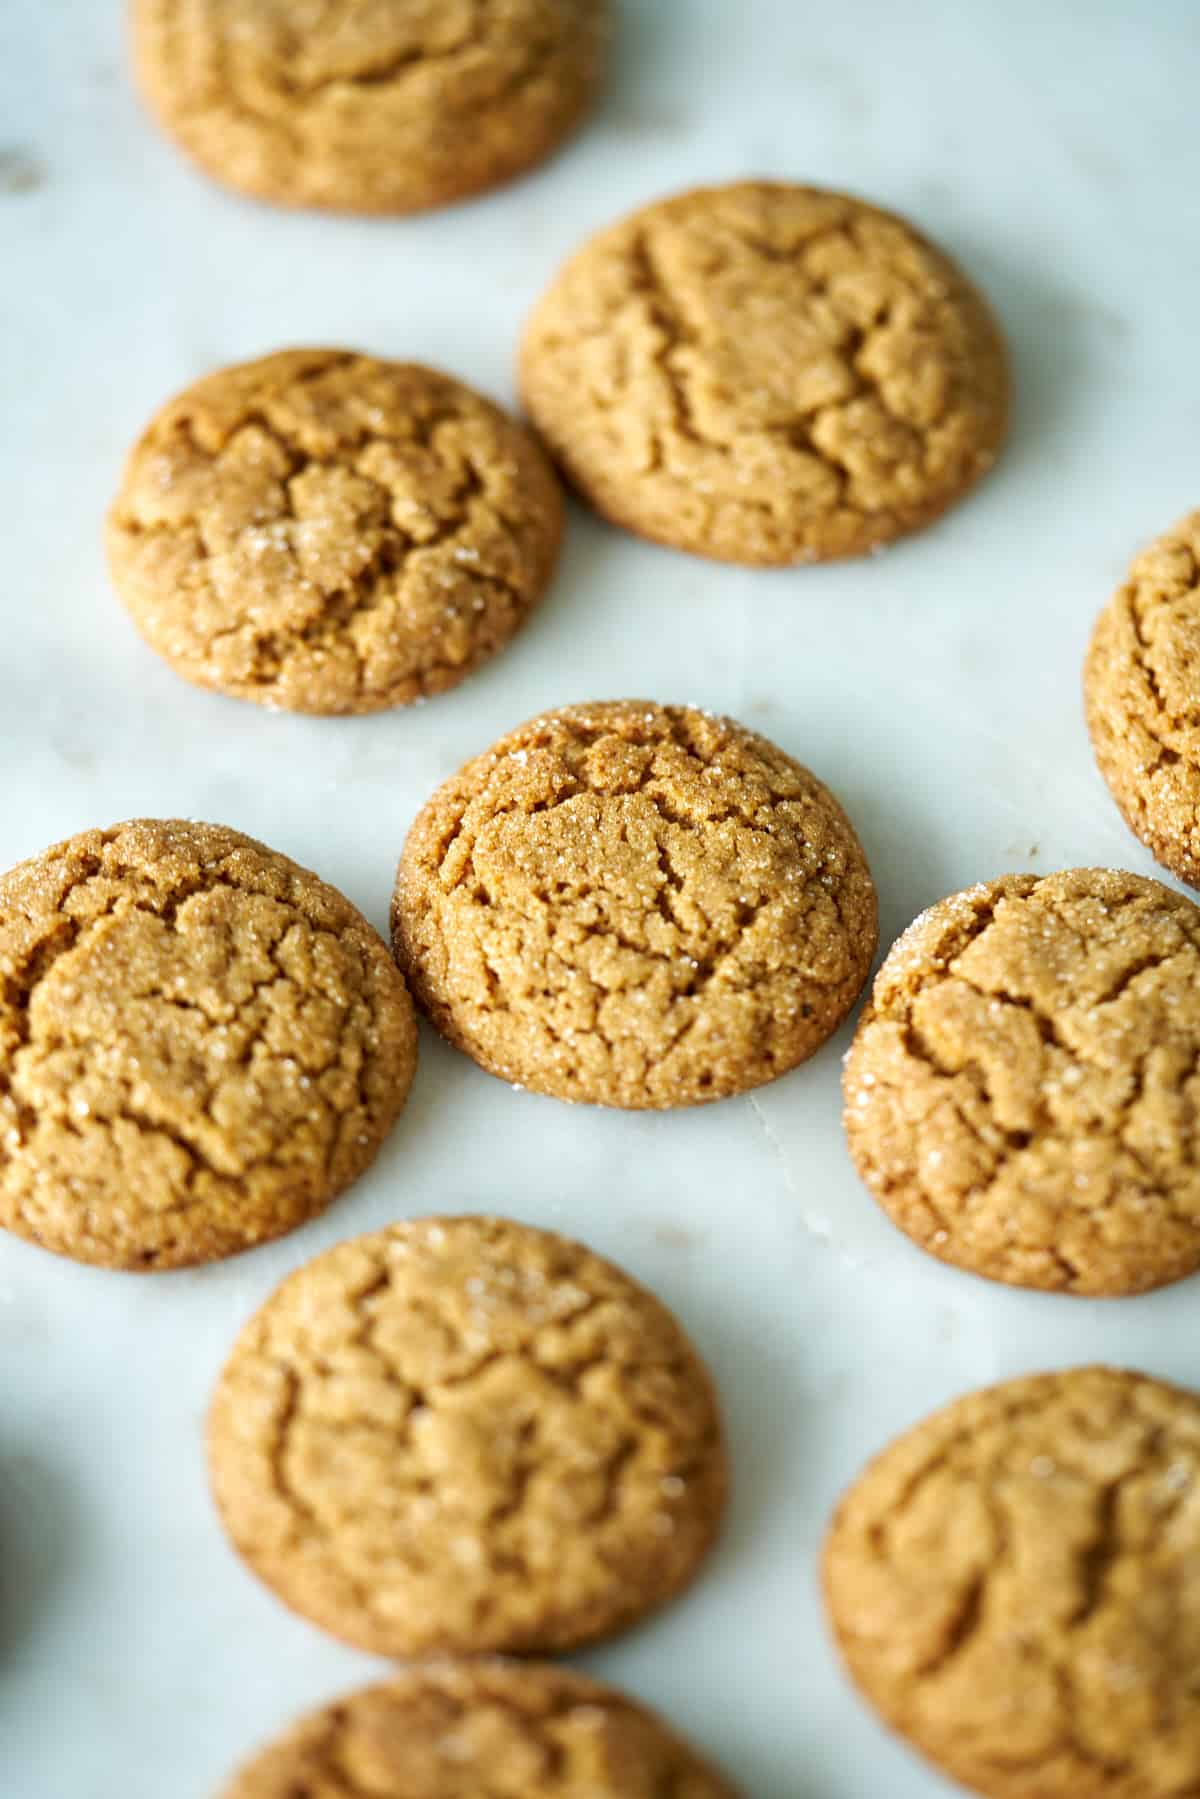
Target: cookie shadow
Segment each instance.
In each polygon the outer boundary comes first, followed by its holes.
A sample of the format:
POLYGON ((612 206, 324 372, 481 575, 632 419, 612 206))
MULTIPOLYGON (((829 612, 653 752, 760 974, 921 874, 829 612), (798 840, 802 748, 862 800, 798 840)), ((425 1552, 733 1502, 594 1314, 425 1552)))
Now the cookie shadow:
MULTIPOLYGON (((833 759, 831 783, 861 842, 877 892, 879 912, 879 938, 872 970, 861 997, 865 999, 875 970, 897 937, 927 905, 956 889, 956 844, 942 838, 932 824, 928 805, 906 803, 904 790, 894 782, 895 746, 879 745, 879 755, 892 761, 890 786, 888 766, 882 758, 878 772, 862 765, 854 741, 847 741, 842 756, 833 759)), ((819 1057, 842 1053, 848 1045, 840 1032, 817 1053, 819 1057)), ((783 1080, 803 1078, 806 1065, 783 1080)), ((858 1000, 849 1016, 857 1016, 858 1000)))
POLYGON ((552 585, 540 609, 537 625, 542 638, 543 665, 555 669, 556 691, 567 691, 574 700, 576 687, 587 687, 590 676, 568 673, 565 680, 560 670, 583 671, 604 659, 604 647, 613 621, 602 616, 604 608, 596 603, 620 567, 622 552, 644 548, 640 541, 599 516, 575 492, 568 490, 568 518, 559 565, 552 585))
POLYGON ((519 637, 514 647, 475 674, 468 685, 477 702, 503 701, 513 719, 570 703, 630 697, 673 698, 670 694, 647 695, 644 679, 629 678, 627 649, 636 628, 628 601, 629 593, 648 592, 665 615, 673 602, 674 588, 687 579, 689 560, 637 538, 600 518, 572 494, 560 561, 550 587, 525 628, 533 654, 522 670, 522 698, 515 704, 509 697, 522 649, 519 637))
POLYGON ((771 1516, 792 1493, 789 1465, 808 1402, 803 1374, 784 1345, 747 1333, 744 1323, 730 1316, 709 1319, 707 1330, 696 1333, 697 1342, 715 1378, 720 1399, 733 1478, 728 1513, 712 1559, 712 1572, 735 1579, 739 1560, 758 1545, 771 1516))
POLYGON ((1123 352, 1134 331, 1134 322, 1099 298, 1048 277, 966 233, 954 232, 949 247, 984 291, 997 316, 1010 351, 1013 397, 1009 436, 985 489, 1019 476, 1048 472, 1055 448, 1078 444, 1082 418, 1106 389, 1101 376, 1123 352))
POLYGON ((476 1071, 469 1058, 449 1043, 423 1013, 418 1012, 419 1049, 416 1074, 402 1113, 384 1143, 374 1168, 392 1188, 408 1185, 405 1178, 415 1156, 436 1146, 447 1115, 457 1118, 470 1103, 470 1095, 462 1090, 470 1084, 476 1071))
POLYGON ((694 32, 694 22, 687 19, 688 8, 676 5, 644 6, 629 0, 617 0, 615 34, 609 77, 596 116, 596 125, 619 136, 622 142, 653 145, 687 137, 691 126, 688 108, 668 92, 667 73, 684 61, 689 32, 694 32))
MULTIPOLYGON (((571 1658, 581 1672, 615 1685, 646 1703, 744 1794, 770 1794, 775 1799, 819 1799, 809 1780, 797 1777, 797 1742, 786 1718, 765 1732, 759 1707, 729 1707, 732 1643, 747 1629, 747 1618, 739 1598, 746 1559, 760 1554, 764 1536, 788 1527, 796 1484, 788 1463, 812 1399, 801 1368, 784 1347, 747 1327, 747 1309, 730 1285, 727 1304, 686 1304, 661 1283, 655 1290, 679 1313, 693 1343, 712 1374, 720 1402, 731 1481, 728 1506, 717 1542, 689 1586, 639 1623, 571 1658), (675 1659, 687 1666, 683 1679, 675 1659)), ((778 1603, 790 1607, 794 1596, 781 1592, 778 1603)))
POLYGON ((79 1560, 80 1532, 77 1508, 61 1472, 40 1456, 21 1452, 19 1447, 0 1442, 0 1666, 16 1654, 54 1604, 58 1592, 79 1560))
POLYGON ((510 1127, 496 1117, 511 1097, 504 1083, 485 1073, 466 1055, 448 1043, 422 1013, 419 1017, 419 1049, 416 1075, 406 1104, 368 1172, 337 1199, 315 1226, 305 1227, 306 1251, 303 1260, 338 1241, 439 1212, 508 1211, 502 1192, 487 1198, 470 1179, 447 1181, 444 1161, 447 1124, 452 1133, 460 1131, 462 1118, 475 1115, 475 1128, 498 1136, 510 1127))

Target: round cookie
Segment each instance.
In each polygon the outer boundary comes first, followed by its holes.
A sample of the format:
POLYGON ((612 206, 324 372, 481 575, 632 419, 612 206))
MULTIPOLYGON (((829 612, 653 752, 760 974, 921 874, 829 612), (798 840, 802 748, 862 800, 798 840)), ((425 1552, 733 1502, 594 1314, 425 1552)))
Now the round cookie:
POLYGON ((144 100, 161 127, 210 177, 235 190, 275 204, 360 213, 407 213, 444 205, 501 184, 547 158, 576 127, 594 99, 603 77, 610 11, 608 0, 381 0, 331 7, 322 0, 132 0, 130 19, 136 77, 144 100))
POLYGON ((734 1789, 651 1712, 611 1688, 557 1666, 478 1660, 423 1665, 308 1715, 244 1767, 225 1790, 222 1799, 297 1799, 301 1793, 324 1799, 364 1799, 364 1795, 403 1794, 404 1799, 479 1799, 482 1793, 502 1799, 700 1799, 735 1799, 734 1789))
POLYGON ((826 1540, 823 1572, 828 1614, 850 1674, 887 1723, 947 1774, 993 1799, 1175 1799, 1200 1790, 1200 1707, 1195 1699, 1200 1650, 1200 1397, 1140 1374, 1085 1367, 1012 1381, 960 1399, 896 1441, 873 1462, 841 1502, 826 1540))
POLYGON ((220 1378, 209 1413, 209 1460, 214 1495, 227 1532, 250 1567, 294 1610, 357 1647, 382 1655, 566 1651, 619 1630, 663 1604, 691 1580, 716 1537, 724 1503, 727 1463, 710 1377, 675 1320, 651 1294, 580 1244, 506 1220, 460 1217, 404 1223, 335 1247, 286 1280, 244 1329, 220 1378))
POLYGON ((537 444, 500 409, 460 382, 430 369, 337 350, 296 350, 219 370, 181 393, 157 414, 130 455, 108 520, 107 545, 113 582, 142 636, 180 675, 201 686, 273 707, 318 714, 364 713, 408 703, 452 687, 509 641, 541 596, 555 567, 565 511, 558 482, 537 444))
POLYGON ((1128 825, 1160 863, 1191 885, 1200 887, 1200 511, 1195 511, 1147 548, 1134 562, 1126 580, 1097 621, 1085 663, 1084 682, 1087 721, 1098 765, 1128 825))
POLYGON ((558 1098, 629 1108, 672 1107, 713 1100, 768 1082, 810 1057, 844 1019, 867 977, 878 934, 875 893, 860 843, 837 801, 813 775, 771 744, 734 723, 690 708, 631 701, 575 706, 530 720, 435 792, 411 829, 399 866, 393 913, 393 946, 417 997, 441 1032, 492 1074, 558 1098))
POLYGON ((1019 1286, 1099 1296, 1139 1293, 1181 1278, 1200 1266, 1200 909, 1155 881, 1122 872, 1077 868, 1043 877, 1019 874, 972 887, 931 907, 898 940, 883 963, 845 1064, 844 1090, 849 1148, 859 1172, 884 1210, 922 1248, 962 1269, 1019 1286))
POLYGON ((647 207, 590 240, 561 270, 527 325, 519 358, 526 408, 571 482, 609 520, 659 542, 715 559, 758 565, 783 565, 863 554, 931 521, 966 492, 991 465, 1008 426, 1008 373, 1004 342, 983 299, 950 260, 901 220, 853 197, 780 183, 748 182, 688 192, 647 207))
POLYGON ((315 1216, 369 1165, 405 1101, 418 1053, 413 1006, 383 942, 349 902, 312 874, 237 831, 182 821, 140 820, 75 836, 0 876, 0 1226, 74 1260, 122 1269, 162 1269, 215 1260, 277 1237, 315 1216))

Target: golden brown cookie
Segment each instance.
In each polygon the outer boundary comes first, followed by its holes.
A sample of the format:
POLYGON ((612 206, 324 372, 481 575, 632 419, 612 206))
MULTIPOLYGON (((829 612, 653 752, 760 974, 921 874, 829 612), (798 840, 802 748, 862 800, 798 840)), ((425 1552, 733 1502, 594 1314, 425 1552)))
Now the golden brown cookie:
POLYGON ((209 176, 236 190, 276 204, 361 213, 408 213, 450 203, 507 181, 548 157, 577 126, 595 97, 603 75, 610 14, 608 0, 363 0, 332 6, 325 0, 132 0, 130 16, 135 71, 142 96, 160 126, 209 176))
POLYGON ((960 1399, 897 1440, 872 1463, 843 1500, 830 1527, 823 1558, 828 1614, 850 1674, 887 1723, 945 1772, 989 1799, 1177 1799, 1200 1791, 1200 1397, 1143 1375, 1100 1367, 1015 1380, 960 1399))
POLYGON ((156 415, 131 454, 108 521, 107 546, 114 584, 143 637, 185 679, 242 699, 311 714, 365 713, 399 705, 451 688, 508 642, 545 590, 556 563, 564 512, 558 481, 535 442, 497 407, 450 377, 417 365, 385 362, 346 350, 286 351, 217 371, 181 393, 156 415))
POLYGON ((733 1788, 653 1714, 616 1690, 553 1665, 479 1660, 427 1664, 310 1714, 244 1767, 225 1791, 224 1799, 364 1799, 560 1799, 735 1799, 733 1788))
POLYGON ((79 834, 0 876, 0 1226, 74 1260, 115 1268, 162 1269, 218 1259, 279 1236, 318 1214, 370 1164, 406 1099, 417 1055, 414 1009, 384 944, 351 903, 312 874, 235 830, 181 821, 142 820, 79 834))
POLYGON ((209 1415, 209 1461, 215 1499, 230 1538, 252 1569, 294 1610, 357 1647, 385 1655, 564 1651, 619 1630, 660 1606, 690 1581, 716 1537, 725 1498, 726 1464, 719 1415, 708 1374, 674 1318, 649 1292, 578 1243, 506 1220, 462 1217, 409 1222, 335 1247, 288 1278, 245 1327, 219 1381, 209 1415))
POLYGON ((861 554, 927 523, 964 494, 991 465, 1007 429, 1008 381, 1005 347, 987 305, 954 264, 903 221, 845 195, 779 183, 749 182, 695 190, 649 206, 593 238, 567 263, 535 310, 525 332, 519 369, 526 408, 571 482, 609 520, 650 538, 709 558, 777 566, 861 554))
POLYGON ((731 721, 688 708, 629 701, 567 707, 524 724, 442 786, 420 814, 403 849, 393 910, 393 945, 416 995, 442 1033, 492 1074, 554 1097, 631 1108, 670 1107, 717 1099, 768 1082, 810 1057, 842 1021, 866 980, 877 935, 876 897, 862 849, 839 803, 814 776, 774 746, 731 721))
POLYGON ((854 1164, 884 1210, 920 1247, 963 1269, 1014 1285, 1100 1296, 1137 1293, 1180 1279, 1200 1265, 1200 909, 1154 880, 1106 869, 1075 869, 1047 876, 1015 875, 972 887, 931 907, 895 943, 880 971, 844 1068, 845 1124, 854 1164))
POLYGON ((1200 514, 1197 510, 1153 543, 1134 561, 1127 579, 1098 619, 1085 663, 1084 682, 1087 720, 1098 765, 1127 823, 1160 863, 1189 884, 1200 887, 1200 514))

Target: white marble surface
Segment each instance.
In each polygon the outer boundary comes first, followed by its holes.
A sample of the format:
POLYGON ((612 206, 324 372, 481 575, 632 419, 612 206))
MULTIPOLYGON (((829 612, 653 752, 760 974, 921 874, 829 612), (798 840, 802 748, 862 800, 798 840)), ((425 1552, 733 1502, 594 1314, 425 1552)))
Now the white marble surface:
MULTIPOLYGON (((1092 768, 1078 709, 1078 666, 1090 620, 1138 543, 1199 499, 1200 36, 1192 3, 842 0, 828 9, 782 0, 627 0, 618 78, 595 128, 545 173, 482 203, 414 222, 363 223, 274 214, 230 199, 188 172, 139 117, 125 79, 117 0, 4 0, 0 10, 0 462, 5 625, 0 663, 0 866, 78 828, 139 813, 196 815, 241 826, 320 870, 384 925, 393 863, 409 819, 432 785, 506 726, 555 701, 635 693, 703 702, 762 728, 836 786, 861 829, 880 885, 885 942, 925 903, 977 877, 1086 861, 1152 866, 1121 826, 1092 768), (212 365, 293 342, 340 342, 441 363, 504 398, 518 323, 561 256, 592 226, 671 187, 747 171, 846 185, 910 214, 963 259, 993 297, 1014 344, 1020 401, 1010 451, 976 498, 928 534, 865 563, 770 576, 711 567, 625 540, 577 512, 554 596, 514 650, 455 694, 408 713, 342 723, 275 716, 187 689, 139 645, 107 589, 97 531, 126 443, 158 400, 212 365)), ((430 1208, 504 1210, 585 1236, 664 1293, 712 1359, 728 1406, 738 1493, 725 1546, 691 1596, 586 1664, 632 1687, 724 1759, 750 1799, 930 1799, 948 1789, 885 1737, 844 1686, 822 1635, 813 1560, 830 1502, 870 1450, 933 1404, 971 1385, 1038 1366, 1106 1356, 1195 1381, 1197 1284, 1138 1301, 1094 1305, 999 1291, 927 1262, 881 1220, 850 1170, 838 1123, 839 1040, 803 1070, 754 1097, 672 1117, 606 1115, 511 1092, 427 1036, 411 1105, 375 1170, 316 1226, 274 1247, 204 1272, 139 1280, 83 1270, 8 1240, 0 1248, 0 1791, 14 1799, 208 1799, 231 1763, 294 1714, 379 1670, 288 1615, 233 1562, 205 1496, 200 1423, 211 1380, 237 1326, 284 1272, 340 1237, 430 1208)))

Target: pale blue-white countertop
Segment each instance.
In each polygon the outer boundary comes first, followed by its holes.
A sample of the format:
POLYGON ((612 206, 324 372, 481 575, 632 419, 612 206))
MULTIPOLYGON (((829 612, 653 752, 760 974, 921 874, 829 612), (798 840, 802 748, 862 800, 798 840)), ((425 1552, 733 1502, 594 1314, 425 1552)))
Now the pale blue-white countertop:
MULTIPOLYGON (((636 695, 697 702, 739 716, 809 764, 839 792, 862 833, 880 886, 885 944, 926 903, 977 878, 1088 861, 1153 869, 1121 824, 1093 768, 1079 712, 1079 665, 1090 622, 1139 544, 1200 500, 1200 19, 1191 0, 1109 1, 626 0, 617 77, 594 126, 546 170, 492 198, 432 217, 371 223, 277 213, 232 199, 187 170, 138 113, 126 74, 118 0, 2 0, 0 21, 0 867, 80 828, 137 814, 182 814, 238 825, 322 872, 384 926, 394 860, 413 813, 435 783, 511 724, 557 701, 636 695), (506 399, 518 324, 559 260, 592 227, 671 188, 749 172, 848 187, 909 215, 960 258, 992 297, 1013 344, 1019 393, 1012 445, 976 497, 929 532, 866 562, 771 575, 717 567, 634 543, 576 511, 554 594, 511 651, 452 695, 407 712, 348 722, 275 715, 188 689, 140 645, 108 591, 98 528, 126 446, 157 402, 211 366, 292 343, 341 343, 441 364, 506 399)), ((807 1067, 754 1096, 675 1116, 604 1114, 509 1091, 426 1034, 412 1102, 374 1171, 313 1227, 271 1248, 198 1273, 137 1279, 81 1269, 10 1240, 0 1241, 0 1793, 19 1799, 209 1799, 232 1764, 301 1709, 380 1671, 289 1615, 233 1561, 206 1497, 200 1426, 210 1383, 237 1327, 284 1272, 345 1235, 433 1209, 502 1210, 583 1236, 663 1293, 713 1362, 727 1405, 737 1486, 729 1534, 708 1573, 669 1613, 585 1662, 651 1701, 722 1760, 751 1799, 931 1799, 950 1790, 883 1734, 845 1686, 824 1639, 813 1564, 830 1504, 870 1451, 933 1405, 973 1385, 1042 1366, 1104 1357, 1196 1382, 1198 1282, 1133 1302, 1081 1303, 995 1289, 924 1259, 883 1221, 851 1171, 839 1126, 838 1078, 846 1031, 807 1067)))

